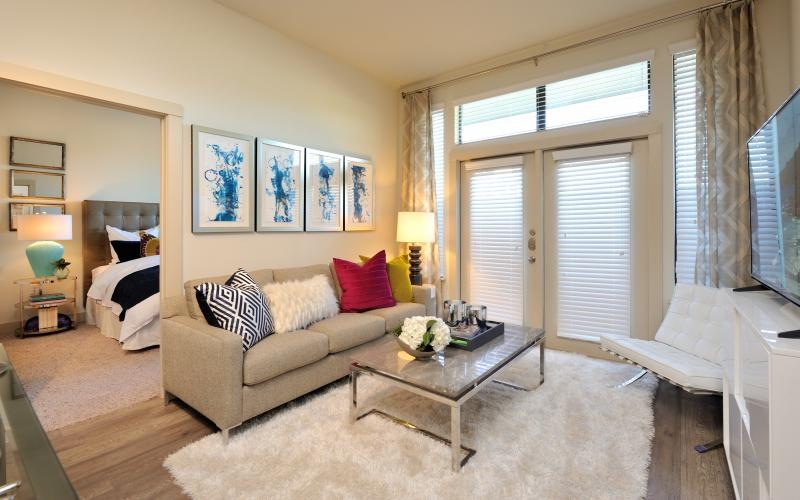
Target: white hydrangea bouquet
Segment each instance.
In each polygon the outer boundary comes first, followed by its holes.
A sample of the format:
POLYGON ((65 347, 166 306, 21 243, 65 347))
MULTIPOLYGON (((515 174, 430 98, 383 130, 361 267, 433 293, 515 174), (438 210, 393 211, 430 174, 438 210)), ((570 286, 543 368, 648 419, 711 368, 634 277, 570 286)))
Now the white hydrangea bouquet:
POLYGON ((430 316, 414 316, 405 319, 401 327, 398 327, 393 333, 398 336, 398 341, 405 351, 416 357, 429 357, 443 350, 451 342, 450 329, 442 319, 430 316))

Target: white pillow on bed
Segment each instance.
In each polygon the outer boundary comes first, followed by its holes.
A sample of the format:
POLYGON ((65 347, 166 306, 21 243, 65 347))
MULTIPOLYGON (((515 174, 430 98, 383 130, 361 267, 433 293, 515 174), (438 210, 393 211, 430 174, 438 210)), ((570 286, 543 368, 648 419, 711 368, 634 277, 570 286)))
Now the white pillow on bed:
MULTIPOLYGON (((113 241, 140 241, 140 236, 138 231, 134 232, 126 231, 106 224, 106 228, 112 259, 111 263, 118 263, 119 259, 118 256, 110 242, 113 241)), ((145 232, 159 238, 159 226, 154 227, 149 229, 145 229, 144 232, 145 232)))

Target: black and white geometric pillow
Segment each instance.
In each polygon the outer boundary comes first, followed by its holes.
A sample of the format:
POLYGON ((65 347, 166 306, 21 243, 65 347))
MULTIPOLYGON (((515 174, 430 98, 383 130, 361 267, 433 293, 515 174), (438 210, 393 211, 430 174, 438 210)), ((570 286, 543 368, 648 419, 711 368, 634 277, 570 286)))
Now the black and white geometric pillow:
POLYGON ((197 300, 206 319, 213 326, 219 327, 239 335, 242 339, 243 351, 246 351, 268 335, 274 332, 273 320, 263 293, 255 281, 244 270, 240 269, 224 284, 210 283, 203 283, 195 287, 197 300))
POLYGON ((240 288, 254 287, 260 290, 261 288, 253 279, 244 269, 239 268, 234 274, 230 276, 224 285, 240 288))

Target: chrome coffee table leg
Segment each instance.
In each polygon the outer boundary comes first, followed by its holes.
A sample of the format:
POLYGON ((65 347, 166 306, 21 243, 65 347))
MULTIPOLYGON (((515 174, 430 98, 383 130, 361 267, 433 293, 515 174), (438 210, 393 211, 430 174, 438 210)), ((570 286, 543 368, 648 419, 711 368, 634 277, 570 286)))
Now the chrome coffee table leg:
POLYGON ((545 380, 545 341, 544 337, 539 345, 540 363, 540 381, 539 385, 543 384, 545 380))
POLYGON ((354 369, 351 369, 350 376, 351 402, 350 400, 350 422, 354 423, 358 420, 357 390, 357 386, 358 370, 354 369))
POLYGON ((460 406, 457 404, 451 406, 451 436, 450 436, 452 468, 453 472, 459 472, 462 466, 461 449, 461 425, 460 406))

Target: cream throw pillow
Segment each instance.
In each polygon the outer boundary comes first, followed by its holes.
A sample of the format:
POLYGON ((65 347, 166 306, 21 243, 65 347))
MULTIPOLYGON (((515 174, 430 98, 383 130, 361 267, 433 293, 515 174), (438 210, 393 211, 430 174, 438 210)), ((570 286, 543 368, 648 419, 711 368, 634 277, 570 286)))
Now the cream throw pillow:
POLYGON ((338 315, 339 308, 335 294, 327 277, 323 275, 317 275, 306 280, 300 281, 291 281, 280 283, 271 283, 264 285, 262 289, 267 300, 269 308, 272 314, 275 332, 280 333, 303 329, 312 323, 338 315))

